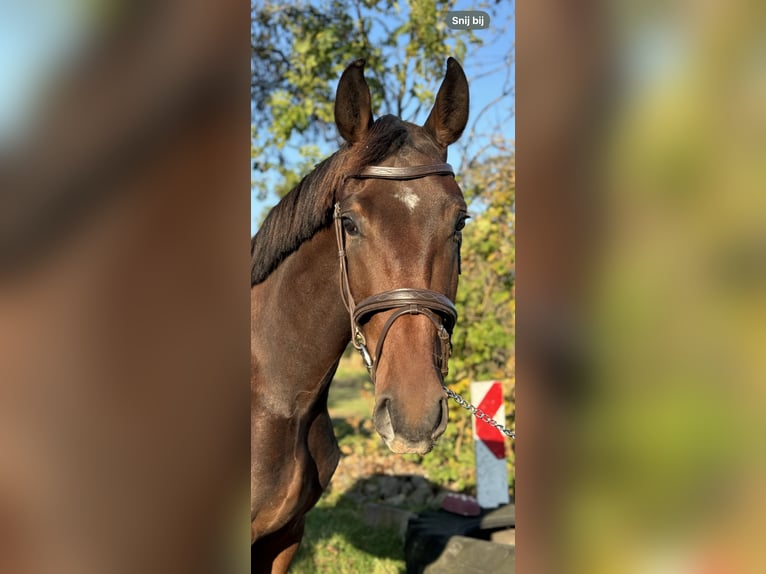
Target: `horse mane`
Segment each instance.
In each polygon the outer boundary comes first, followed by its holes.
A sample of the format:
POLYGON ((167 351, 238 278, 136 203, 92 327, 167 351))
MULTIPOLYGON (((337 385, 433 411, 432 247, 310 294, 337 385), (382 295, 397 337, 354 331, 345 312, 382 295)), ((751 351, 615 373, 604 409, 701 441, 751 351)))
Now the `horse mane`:
POLYGON ((353 146, 345 144, 334 154, 321 162, 307 175, 271 210, 257 233, 251 240, 251 286, 263 282, 287 257, 318 232, 332 223, 332 213, 336 192, 348 174, 356 171, 367 165, 378 163, 411 142, 407 125, 396 116, 386 115, 374 122, 364 140, 353 146))

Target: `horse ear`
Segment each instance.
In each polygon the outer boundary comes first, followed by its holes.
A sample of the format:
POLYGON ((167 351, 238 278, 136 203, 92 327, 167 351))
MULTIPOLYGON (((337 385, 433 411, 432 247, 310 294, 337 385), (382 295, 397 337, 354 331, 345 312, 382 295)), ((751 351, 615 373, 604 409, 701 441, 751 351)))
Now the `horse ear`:
POLYGON ((461 135, 466 126, 469 113, 469 91, 467 79, 461 66, 453 57, 447 59, 447 69, 446 74, 437 94, 434 106, 423 127, 434 136, 437 142, 445 147, 455 142, 461 135))
POLYGON ((373 122, 370 91, 364 77, 364 59, 358 59, 350 64, 343 73, 338 84, 335 102, 335 121, 341 135, 348 143, 353 144, 361 140, 373 122))

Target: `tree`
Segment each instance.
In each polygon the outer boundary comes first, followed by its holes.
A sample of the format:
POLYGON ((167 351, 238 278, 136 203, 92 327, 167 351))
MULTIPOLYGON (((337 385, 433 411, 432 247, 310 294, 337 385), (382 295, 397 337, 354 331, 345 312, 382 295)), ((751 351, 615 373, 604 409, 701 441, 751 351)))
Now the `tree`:
POLYGON ((503 377, 513 371, 513 356, 515 313, 515 163, 513 155, 496 155, 468 169, 461 182, 474 219, 463 231, 463 260, 457 304, 460 314, 460 321, 453 340, 455 358, 452 362, 456 378, 481 379, 503 377))
MULTIPOLYGON (((263 0, 252 7, 251 39, 252 158, 253 190, 259 199, 264 199, 273 188, 282 197, 316 163, 336 149, 339 143, 333 120, 334 91, 341 72, 353 59, 364 58, 376 114, 392 113, 408 120, 423 116, 432 106, 436 89, 443 76, 446 57, 454 56, 463 61, 483 46, 504 38, 496 32, 480 35, 472 31, 454 32, 447 27, 447 13, 455 2, 448 0, 409 0, 402 4, 389 0, 329 0, 320 6, 303 2, 286 4, 272 0, 263 0)), ((498 16, 492 23, 505 31, 512 25, 507 11, 499 11, 494 3, 476 6, 498 16)), ((478 58, 474 70, 480 73, 490 73, 488 66, 507 67, 512 59, 512 48, 509 44, 505 61, 487 63, 478 58)), ((482 110, 467 131, 475 137, 482 110)), ((511 95, 512 85, 504 85, 501 95, 511 95)))

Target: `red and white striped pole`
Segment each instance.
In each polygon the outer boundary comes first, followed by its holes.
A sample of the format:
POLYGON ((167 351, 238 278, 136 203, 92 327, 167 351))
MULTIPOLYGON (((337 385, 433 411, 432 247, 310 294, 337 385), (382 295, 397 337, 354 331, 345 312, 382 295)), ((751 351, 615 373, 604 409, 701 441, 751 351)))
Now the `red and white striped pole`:
MULTIPOLYGON (((482 420, 472 416, 474 437, 478 504, 483 508, 494 508, 510 502, 509 493, 509 480, 505 452, 505 437, 499 430, 482 420)), ((472 382, 470 386, 471 402, 490 417, 500 424, 504 424, 504 417, 503 390, 501 381, 490 381, 486 382, 472 382)))

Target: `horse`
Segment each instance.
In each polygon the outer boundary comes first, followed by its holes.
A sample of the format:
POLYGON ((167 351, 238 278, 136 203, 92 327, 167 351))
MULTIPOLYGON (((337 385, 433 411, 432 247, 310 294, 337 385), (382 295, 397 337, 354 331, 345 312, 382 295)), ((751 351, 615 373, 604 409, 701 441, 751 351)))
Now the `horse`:
POLYGON ((375 385, 374 426, 393 453, 428 453, 447 426, 448 410, 443 384, 450 351, 450 338, 457 316, 454 305, 459 275, 461 232, 467 218, 467 206, 447 159, 447 148, 464 132, 469 112, 469 85, 460 64, 451 57, 427 121, 421 127, 388 114, 373 120, 370 91, 364 77, 364 60, 356 60, 345 69, 338 83, 334 108, 336 125, 344 143, 336 153, 322 161, 270 211, 251 243, 251 553, 253 572, 286 573, 301 541, 306 513, 315 505, 336 469, 340 454, 327 408, 328 390, 341 357, 350 340, 361 353, 375 385))

